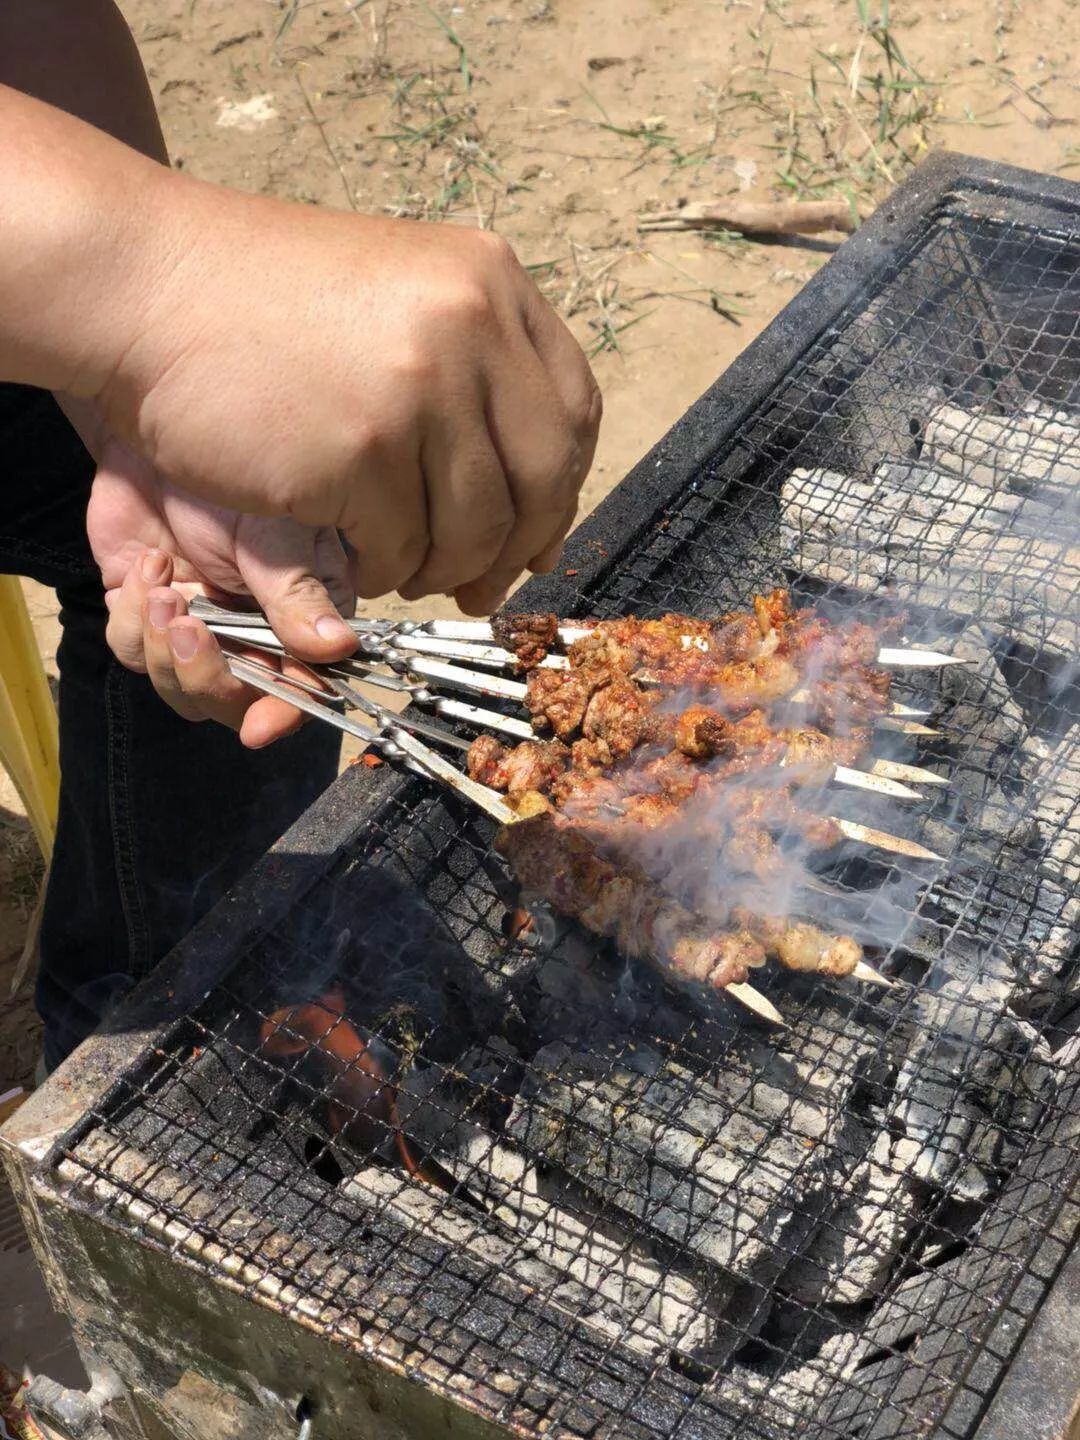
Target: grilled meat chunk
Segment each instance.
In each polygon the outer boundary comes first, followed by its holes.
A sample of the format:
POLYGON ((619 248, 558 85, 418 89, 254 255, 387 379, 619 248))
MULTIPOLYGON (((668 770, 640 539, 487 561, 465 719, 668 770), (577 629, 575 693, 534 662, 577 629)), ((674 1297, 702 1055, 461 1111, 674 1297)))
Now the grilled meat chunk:
POLYGON ((494 789, 504 791, 513 796, 532 790, 543 791, 569 766, 570 750, 560 741, 524 741, 510 750, 488 736, 480 736, 471 744, 466 763, 470 777, 494 789))
POLYGON ((523 888, 539 893, 560 913, 576 919, 597 933, 612 938, 624 955, 649 961, 671 978, 705 984, 717 990, 746 979, 751 967, 765 963, 764 947, 745 931, 728 931, 699 922, 683 906, 665 896, 637 866, 609 861, 570 823, 550 810, 502 827, 496 838, 496 848, 508 859, 523 888))
POLYGON ((528 670, 538 666, 547 655, 557 639, 559 620, 553 613, 522 613, 513 615, 497 614, 492 618, 491 625, 493 636, 496 642, 516 654, 520 670, 528 670))
POLYGON ((612 681, 612 672, 602 667, 592 669, 563 671, 535 669, 528 676, 525 704, 537 729, 550 729, 562 741, 570 740, 580 731, 590 699, 612 681))
POLYGON ((692 705, 677 715, 674 726, 674 748, 684 755, 693 759, 702 760, 733 753, 736 747, 734 736, 735 726, 715 709, 704 705, 692 705))

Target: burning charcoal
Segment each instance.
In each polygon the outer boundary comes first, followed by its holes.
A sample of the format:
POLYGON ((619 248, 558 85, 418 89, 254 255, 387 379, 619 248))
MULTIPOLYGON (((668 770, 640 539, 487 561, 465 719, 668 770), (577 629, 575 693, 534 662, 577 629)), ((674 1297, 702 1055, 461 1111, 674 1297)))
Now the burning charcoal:
POLYGON ((1039 855, 1038 903, 1027 906, 1029 911, 1048 917, 1047 929, 1024 941, 1024 949, 1028 956, 1026 980, 1033 990, 1061 991, 1061 972, 1075 949, 1080 932, 1080 725, 1075 725, 1054 744, 1031 734, 1021 745, 1019 761, 1025 784, 1025 799, 1039 835, 1033 846, 1039 855))
POLYGON ((1022 493, 1033 493, 1068 501, 1080 486, 1080 428, 1035 413, 1006 417, 980 415, 943 405, 932 416, 925 431, 924 454, 939 468, 958 472, 971 482, 984 484, 995 490, 1008 487, 1022 493))
MULTIPOLYGON (((619 1339, 633 1349, 648 1354, 663 1354, 672 1348, 703 1343, 709 1332, 708 1317, 685 1303, 677 1283, 668 1285, 670 1304, 660 1317, 667 1325, 657 1324, 644 1313, 656 1295, 643 1285, 600 1286, 595 1281, 605 1273, 599 1254, 583 1259, 574 1255, 575 1243, 583 1234, 592 1245, 593 1235, 578 1224, 578 1235, 568 1230, 554 1246, 534 1236, 510 1207, 489 1215, 453 1203, 440 1192, 385 1169, 369 1166, 356 1173, 343 1188, 367 1206, 373 1205, 410 1229, 421 1228, 428 1236, 472 1257, 483 1268, 513 1279, 574 1318, 590 1325, 611 1340, 619 1339)), ((616 1242, 611 1243, 609 1255, 617 1254, 616 1242)), ((681 1288, 695 1298, 690 1285, 681 1288)))
POLYGON ((671 1267, 611 1215, 602 1212, 586 1193, 547 1170, 542 1174, 529 1160, 476 1129, 462 1153, 461 1166, 471 1192, 480 1196, 499 1220, 523 1239, 544 1260, 617 1306, 641 1333, 653 1332, 680 1350, 717 1363, 726 1330, 721 1331, 716 1316, 724 1314, 735 1289, 727 1277, 714 1278, 707 1286, 671 1267))
POLYGON ((778 1372, 774 1364, 764 1371, 744 1365, 735 1365, 721 1383, 721 1396, 738 1411, 753 1417, 755 1424, 765 1423, 780 1431, 790 1431, 799 1436, 807 1434, 807 1421, 818 1417, 822 1403, 831 1393, 842 1390, 842 1382, 856 1371, 861 1357, 868 1347, 859 1334, 841 1333, 826 1338, 815 1358, 802 1364, 788 1366, 778 1372))
POLYGON ((1020 744, 1028 732, 1028 724, 998 663, 990 640, 981 626, 974 623, 949 640, 949 652, 968 663, 941 671, 940 683, 944 709, 936 716, 965 749, 973 744, 980 749, 980 759, 989 758, 986 746, 1012 747, 1020 744))
POLYGON ((975 616, 1039 650, 1050 647, 1071 655, 1077 645, 1077 624, 1070 617, 1080 554, 1065 538, 1037 540, 966 519, 938 523, 906 510, 913 502, 925 510, 928 501, 916 501, 892 484, 893 467, 883 467, 869 481, 827 470, 794 470, 782 487, 783 538, 794 565, 811 575, 855 588, 876 588, 887 583, 905 602, 975 616))
MULTIPOLYGON (((398 1099, 403 1124, 470 1196, 486 1206, 499 1233, 517 1236, 524 1252, 567 1279, 602 1298, 611 1314, 622 1313, 635 1336, 629 1343, 651 1351, 672 1345, 701 1357, 719 1357, 718 1315, 724 1311, 735 1287, 723 1276, 705 1287, 672 1269, 612 1217, 599 1214, 597 1203, 572 1185, 539 1170, 517 1152, 497 1142, 468 1109, 460 1087, 431 1071, 413 1075, 398 1099)), ((515 1056, 497 1042, 488 1042, 472 1066, 466 1056, 461 1063, 474 1085, 486 1068, 497 1087, 515 1056)), ((431 1201, 409 1199, 405 1204, 430 1206, 431 1201)))
POLYGON ((825 1099, 797 1098, 752 1068, 719 1070, 710 1084, 642 1047, 608 1061, 555 1044, 538 1053, 508 1120, 505 1135, 520 1146, 563 1168, 575 1182, 626 1213, 657 1236, 739 1277, 763 1282, 778 1271, 794 1244, 806 1233, 828 1172, 840 1117, 825 1099))
MULTIPOLYGON (((1033 1129, 1054 1088, 1054 1071, 1042 1054, 1043 1045, 1033 1028, 1009 1010, 997 981, 982 983, 966 977, 944 979, 937 992, 915 996, 912 1019, 916 1027, 896 1082, 890 1117, 918 1147, 911 1173, 962 1200, 983 1201, 995 1190, 1002 1161, 1033 1129)), ((947 956, 938 967, 944 974, 950 965, 947 956)), ((939 978, 931 971, 931 984, 939 978)))
POLYGON ((1055 746, 1033 736, 1025 745, 1021 762, 1032 799, 1035 816, 1044 835, 1043 870, 1070 890, 1080 892, 1080 723, 1075 725, 1055 746))
POLYGON ((848 1129, 838 1150, 849 1167, 829 1197, 836 1204, 825 1217, 822 1227, 782 1277, 781 1288, 794 1299, 807 1304, 856 1304, 873 1297, 884 1285, 917 1213, 917 1198, 907 1172, 916 1154, 913 1142, 892 1137, 885 1130, 873 1133, 861 1126, 848 1129))

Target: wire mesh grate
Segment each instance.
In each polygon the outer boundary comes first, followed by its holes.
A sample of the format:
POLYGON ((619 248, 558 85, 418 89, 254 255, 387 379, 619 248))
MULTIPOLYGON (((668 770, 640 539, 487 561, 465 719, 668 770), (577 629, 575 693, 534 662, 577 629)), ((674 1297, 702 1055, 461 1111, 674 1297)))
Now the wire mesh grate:
POLYGON ((279 1308, 314 1319, 344 1344, 358 1344, 527 1433, 622 1437, 775 1436, 969 1436, 1076 1229, 1080 1102, 1070 1064, 1076 1049, 1080 707, 1075 666, 1080 575, 1080 238, 947 204, 928 217, 886 273, 817 340, 715 457, 633 543, 612 536, 605 575, 578 599, 578 614, 720 614, 779 584, 829 613, 906 610, 908 636, 964 654, 969 666, 915 677, 894 694, 932 710, 937 736, 919 745, 897 735, 891 754, 939 769, 950 781, 909 823, 946 861, 932 873, 905 860, 846 856, 825 871, 834 897, 901 988, 865 995, 816 978, 766 977, 789 1029, 768 1036, 721 1005, 699 1007, 569 924, 518 936, 505 923, 514 896, 490 851, 491 825, 406 778, 279 928, 254 937, 195 1015, 163 1034, 63 1151, 83 1199, 279 1308))

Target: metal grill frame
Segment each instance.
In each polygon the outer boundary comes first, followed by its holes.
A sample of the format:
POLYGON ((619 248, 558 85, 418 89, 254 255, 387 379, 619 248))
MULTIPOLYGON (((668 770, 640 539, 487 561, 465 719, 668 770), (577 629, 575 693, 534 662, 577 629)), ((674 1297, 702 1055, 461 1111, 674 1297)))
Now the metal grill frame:
MULTIPOLYGON (((535 579, 515 597, 514 608, 549 609, 568 615, 580 610, 583 597, 619 574, 620 563, 693 478, 716 458, 745 420, 849 305, 874 284, 936 208, 956 194, 1000 205, 1011 221, 1057 228, 1064 218, 1078 227, 1080 187, 960 156, 940 155, 929 160, 833 259, 571 537, 563 566, 555 575, 535 579)), ((336 858, 409 783, 387 767, 373 773, 356 766, 345 774, 133 995, 105 1033, 94 1037, 63 1070, 63 1087, 54 1082, 24 1108, 4 1142, 10 1147, 33 1136, 33 1190, 55 1203, 58 1163, 99 1115, 124 1095, 124 1081, 224 979, 256 936, 271 932, 325 874, 336 858)), ((1006 1299, 983 1353, 1002 1362, 960 1385, 934 1434, 964 1436, 1016 1347, 1017 1331, 1027 1326, 1063 1264, 1080 1212, 1064 1197, 1026 1276, 1039 1293, 1013 1309, 1006 1299)), ((619 1356, 626 1374, 608 1377, 614 1387, 656 1387, 649 1404, 680 1403, 686 1389, 678 1375, 651 1375, 645 1361, 619 1356)), ((480 1376, 499 1372, 499 1349, 471 1343, 478 1392, 462 1403, 507 1418, 506 1401, 492 1393, 481 1401, 480 1376)), ((573 1333, 573 1354, 602 1361, 594 1335, 568 1323, 564 1313, 537 1306, 537 1323, 573 1333)), ((1057 1104, 1062 1145, 1074 1146, 1080 1133, 1080 1084, 1074 1082, 1071 1095, 1057 1104)), ((1015 1201, 1021 1212, 1034 1190, 1061 1184, 1061 1175, 1025 1172, 1017 1181, 1015 1201)), ((750 1434, 741 1416, 711 1414, 708 1435, 750 1434)), ((543 1397, 536 1397, 515 1418, 526 1424, 543 1397)), ((997 1200, 1002 1225, 1008 1221, 1007 1193, 997 1200)), ((979 1434, 994 1437, 992 1412, 979 1434)), ((950 1325, 942 1325, 941 1340, 955 1339, 950 1325)), ((120 1218, 106 1218, 122 1234, 120 1218)), ((70 1195, 65 1205, 85 1203, 70 1195)), ((573 1384, 572 1366, 563 1383, 573 1384)))

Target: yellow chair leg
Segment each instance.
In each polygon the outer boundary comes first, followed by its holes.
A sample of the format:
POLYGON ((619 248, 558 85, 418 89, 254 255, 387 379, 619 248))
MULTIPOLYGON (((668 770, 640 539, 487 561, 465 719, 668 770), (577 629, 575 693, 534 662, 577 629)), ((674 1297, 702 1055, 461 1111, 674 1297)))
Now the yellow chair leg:
POLYGON ((0 763, 9 772, 24 803, 46 860, 51 856, 55 834, 59 789, 58 725, 55 710, 18 578, 0 575, 0 763))

